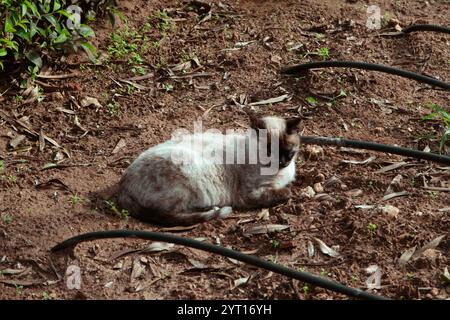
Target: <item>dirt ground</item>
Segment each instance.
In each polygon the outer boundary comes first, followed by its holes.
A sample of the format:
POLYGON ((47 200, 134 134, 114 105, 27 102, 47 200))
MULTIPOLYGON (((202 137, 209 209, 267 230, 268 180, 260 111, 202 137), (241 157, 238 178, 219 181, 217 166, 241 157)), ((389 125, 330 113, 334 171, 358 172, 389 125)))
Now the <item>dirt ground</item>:
MULTIPOLYGON (((385 64, 420 72, 450 81, 449 55, 450 37, 444 34, 421 32, 402 37, 383 36, 379 34, 393 31, 396 24, 403 26, 418 22, 448 25, 450 13, 448 1, 376 1, 381 9, 383 29, 373 31, 366 28, 368 1, 336 1, 316 0, 294 1, 208 1, 208 7, 185 1, 119 1, 119 8, 128 20, 128 28, 146 34, 153 44, 141 52, 146 79, 122 81, 136 76, 124 57, 93 65, 81 54, 48 61, 46 75, 78 74, 66 79, 39 78, 43 101, 26 103, 13 79, 18 75, 4 76, 0 93, 8 90, 0 99, 0 159, 4 161, 0 174, 0 299, 343 299, 347 297, 221 257, 188 248, 154 246, 155 252, 142 252, 150 243, 138 240, 123 239, 88 242, 76 247, 74 258, 56 262, 62 275, 69 264, 80 266, 82 283, 79 290, 68 290, 65 279, 56 282, 47 258, 50 247, 67 238, 88 231, 125 228, 156 231, 164 229, 120 216, 96 198, 95 193, 116 183, 124 170, 141 151, 169 138, 176 128, 192 129, 195 120, 202 119, 204 127, 221 129, 246 127, 248 120, 242 109, 246 104, 288 94, 288 99, 276 103, 253 106, 260 115, 302 116, 302 134, 353 138, 438 152, 442 125, 420 119, 431 112, 425 106, 432 102, 449 109, 448 93, 411 80, 379 73, 350 69, 319 69, 296 79, 279 75, 280 67, 298 63, 326 59, 357 60, 385 64), (170 18, 170 28, 142 30, 143 25, 160 10, 165 10, 170 18), (96 98, 100 103, 86 106, 82 101, 87 97, 96 98), (26 137, 12 148, 10 143, 20 134, 26 137)), ((443 280, 444 269, 450 265, 449 247, 450 168, 434 163, 385 154, 336 148, 303 146, 298 165, 298 179, 293 185, 293 198, 287 203, 268 210, 238 211, 229 219, 213 221, 178 231, 180 235, 223 245, 293 268, 313 272, 350 286, 367 289, 367 267, 377 265, 382 281, 371 291, 396 299, 449 299, 450 289, 443 280), (251 227, 276 223, 289 227, 279 232, 250 235, 251 227), (418 249, 440 236, 444 236, 402 264, 401 256, 411 248, 418 249), (322 253, 317 238, 339 253, 333 257, 322 253), (405 191, 406 195, 383 201, 384 194, 405 191), (379 169, 402 161, 407 164, 383 173, 379 169), (323 195, 310 197, 305 194, 306 187, 313 187, 323 195), (346 160, 362 161, 375 156, 365 163, 345 163, 346 160), (357 205, 375 205, 371 210, 357 205), (442 191, 423 189, 438 186, 442 191)), ((97 21, 95 42, 101 57, 107 56, 113 30, 106 21, 97 21)))

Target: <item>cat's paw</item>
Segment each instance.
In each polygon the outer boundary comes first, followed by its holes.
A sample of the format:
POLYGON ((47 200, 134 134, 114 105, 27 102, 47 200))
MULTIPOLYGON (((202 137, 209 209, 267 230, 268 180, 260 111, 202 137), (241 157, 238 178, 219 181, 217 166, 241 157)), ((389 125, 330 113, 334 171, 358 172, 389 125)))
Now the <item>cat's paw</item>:
POLYGON ((285 202, 291 198, 292 197, 292 193, 290 189, 291 188, 280 188, 282 189, 277 189, 273 191, 273 199, 275 203, 281 203, 285 202))
POLYGON ((227 206, 220 208, 219 213, 219 217, 221 218, 225 218, 229 216, 233 213, 232 207, 228 206, 227 206))

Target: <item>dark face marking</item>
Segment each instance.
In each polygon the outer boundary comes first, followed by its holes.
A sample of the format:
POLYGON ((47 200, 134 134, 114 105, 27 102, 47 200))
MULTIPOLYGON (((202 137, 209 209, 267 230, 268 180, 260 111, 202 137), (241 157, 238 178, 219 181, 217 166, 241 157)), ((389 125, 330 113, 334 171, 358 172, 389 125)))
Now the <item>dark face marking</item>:
POLYGON ((297 134, 287 134, 287 133, 280 137, 279 148, 279 164, 281 168, 287 167, 291 162, 295 156, 298 151, 300 142, 299 138, 297 134))

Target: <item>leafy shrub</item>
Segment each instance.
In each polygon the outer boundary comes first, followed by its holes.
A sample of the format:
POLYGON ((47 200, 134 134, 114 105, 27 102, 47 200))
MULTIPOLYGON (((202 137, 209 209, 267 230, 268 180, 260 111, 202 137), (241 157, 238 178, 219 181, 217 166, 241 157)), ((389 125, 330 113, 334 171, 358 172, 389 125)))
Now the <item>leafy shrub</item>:
POLYGON ((70 7, 71 2, 64 0, 0 0, 0 72, 5 68, 5 64, 27 59, 34 65, 28 69, 34 73, 42 66, 42 57, 53 51, 70 49, 76 51, 80 47, 87 53, 91 60, 95 60, 96 48, 88 41, 95 35, 92 29, 85 24, 80 23, 80 16, 74 11, 74 7, 70 7))

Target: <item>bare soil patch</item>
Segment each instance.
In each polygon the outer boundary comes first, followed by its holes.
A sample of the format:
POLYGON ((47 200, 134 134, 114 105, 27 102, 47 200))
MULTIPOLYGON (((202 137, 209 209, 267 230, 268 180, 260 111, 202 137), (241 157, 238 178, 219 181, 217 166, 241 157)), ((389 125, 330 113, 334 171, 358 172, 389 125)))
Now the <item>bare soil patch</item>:
MULTIPOLYGON (((339 299, 346 297, 217 256, 181 247, 159 252, 139 252, 112 259, 119 251, 144 248, 149 244, 136 240, 103 240, 80 245, 66 263, 81 267, 82 285, 80 290, 68 290, 64 281, 35 284, 27 282, 52 280, 47 256, 50 248, 66 238, 88 231, 126 228, 158 231, 159 227, 121 218, 97 203, 93 194, 116 183, 124 170, 137 155, 148 147, 168 139, 176 128, 192 129, 195 120, 201 119, 206 128, 237 128, 247 125, 248 120, 238 103, 258 101, 288 94, 291 100, 256 107, 257 112, 264 115, 297 116, 301 109, 303 134, 352 138, 421 149, 427 146, 434 152, 438 151, 439 125, 420 121, 429 111, 424 106, 431 102, 449 108, 448 92, 437 90, 407 79, 362 70, 324 69, 296 79, 278 75, 281 66, 321 59, 316 53, 322 48, 328 48, 329 59, 358 60, 396 66, 450 80, 448 57, 450 42, 449 35, 428 32, 414 33, 402 38, 383 37, 365 27, 367 1, 210 1, 212 14, 208 19, 203 9, 182 1, 119 1, 119 7, 128 19, 129 30, 138 30, 159 10, 166 10, 172 22, 169 30, 159 33, 153 28, 146 33, 151 41, 159 41, 142 54, 144 72, 152 75, 145 80, 132 80, 140 89, 119 80, 136 76, 125 59, 112 59, 107 65, 93 66, 78 54, 53 63, 51 74, 80 73, 76 77, 60 80, 40 79, 51 87, 44 88, 43 101, 24 105, 16 97, 20 94, 13 85, 0 101, 0 110, 14 119, 22 119, 38 136, 26 133, 20 124, 0 118, 0 155, 4 162, 0 183, 0 269, 25 270, 19 274, 0 274, 0 299, 41 299, 48 296, 59 299, 339 299), (47 141, 40 152, 39 132, 56 141, 60 148, 47 141), (85 97, 97 98, 101 106, 80 106, 85 97), (20 133, 26 138, 13 150, 8 143, 20 133), (192 64, 183 71, 167 72, 185 61, 192 64), (59 167, 43 170, 46 164, 59 162, 59 167), (121 139, 126 146, 113 153, 121 139), (314 97, 318 102, 312 106, 307 97, 314 97), (18 285, 5 284, 4 280, 14 280, 18 285), (51 184, 35 187, 51 180, 51 184)), ((232 218, 202 224, 180 234, 245 251, 290 267, 318 273, 350 286, 366 288, 367 266, 376 265, 381 269, 381 288, 374 291, 395 299, 448 299, 450 292, 441 277, 449 263, 449 211, 439 210, 450 207, 450 193, 423 189, 424 185, 449 188, 450 169, 437 164, 384 154, 324 147, 321 154, 304 145, 298 164, 298 178, 293 187, 294 196, 288 203, 268 210, 269 220, 256 220, 260 211, 236 212, 232 218), (445 236, 438 246, 399 267, 398 260, 406 250, 415 246, 419 248, 441 235, 445 236), (267 223, 288 225, 289 229, 276 233, 247 236, 244 232, 253 226, 267 223), (303 195, 303 189, 320 182, 327 196, 308 198, 303 195), (354 206, 378 204, 396 206, 398 214, 358 208, 354 206), (340 257, 330 257, 321 253, 314 237, 339 251, 340 257), (408 191, 406 196, 381 201, 390 185, 394 191, 408 191), (405 160, 409 165, 384 173, 376 173, 381 167, 405 160), (375 155, 375 160, 367 164, 345 164, 342 160, 364 160, 375 155), (392 187, 391 181, 400 174, 403 179, 392 187), (311 243, 316 251, 310 254, 311 243)), ((402 26, 415 22, 449 25, 449 6, 447 1, 400 1, 378 1, 387 22, 398 20, 402 26)), ((106 23, 98 22, 96 43, 101 53, 107 55, 113 30, 106 23)), ((12 79, 6 78, 1 93, 10 87, 12 79)))

